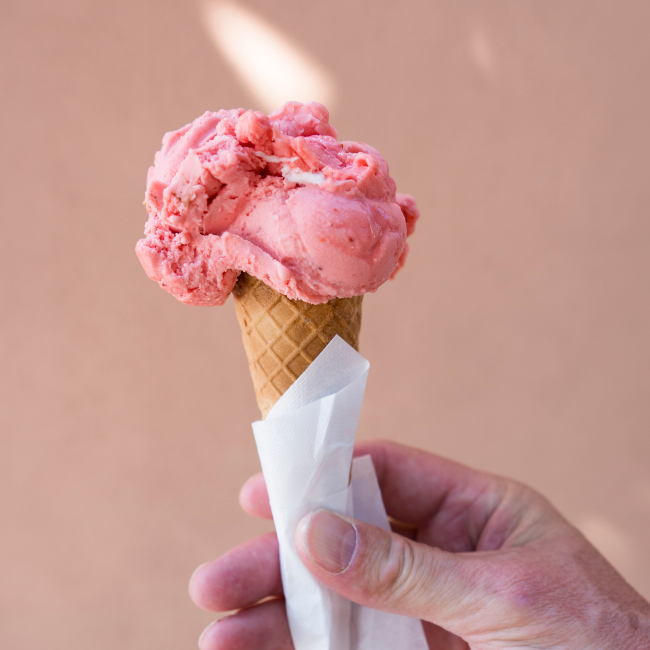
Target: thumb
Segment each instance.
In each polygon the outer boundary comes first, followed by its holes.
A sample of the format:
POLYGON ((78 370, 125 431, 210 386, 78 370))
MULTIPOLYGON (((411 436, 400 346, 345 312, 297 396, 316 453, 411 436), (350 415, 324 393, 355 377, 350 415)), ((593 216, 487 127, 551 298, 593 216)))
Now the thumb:
POLYGON ((333 591, 356 603, 389 612, 431 621, 457 634, 462 634, 463 621, 468 621, 486 602, 489 595, 475 574, 476 561, 468 554, 453 554, 413 541, 401 536, 326 510, 318 510, 302 519, 296 530, 296 548, 304 564, 317 579, 333 591))

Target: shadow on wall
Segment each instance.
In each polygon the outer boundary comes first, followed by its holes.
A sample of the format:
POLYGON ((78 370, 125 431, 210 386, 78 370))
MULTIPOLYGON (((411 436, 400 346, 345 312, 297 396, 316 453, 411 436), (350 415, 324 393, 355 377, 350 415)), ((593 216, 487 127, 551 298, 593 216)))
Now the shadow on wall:
POLYGON ((331 74, 277 29, 260 17, 234 3, 211 0, 203 3, 201 7, 204 24, 213 43, 233 69, 240 80, 267 113, 274 111, 287 101, 294 100, 303 102, 318 101, 331 109, 335 100, 336 88, 331 74))

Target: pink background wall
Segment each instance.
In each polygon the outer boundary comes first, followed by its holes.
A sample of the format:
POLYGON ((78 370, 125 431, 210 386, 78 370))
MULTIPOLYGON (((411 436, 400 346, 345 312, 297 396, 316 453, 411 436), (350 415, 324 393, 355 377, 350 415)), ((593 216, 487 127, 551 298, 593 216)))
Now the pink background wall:
MULTIPOLYGON (((414 444, 483 469, 516 477, 542 491, 594 541, 638 591, 650 597, 650 253, 649 3, 644 0, 465 1, 383 0, 314 2, 246 0, 243 4, 299 46, 331 75, 337 90, 331 117, 342 138, 364 140, 384 152, 400 190, 416 195, 422 214, 406 270, 366 301, 361 350, 373 363, 359 436, 382 436, 414 444)), ((258 467, 250 426, 257 412, 232 304, 210 309, 183 307, 146 278, 132 251, 146 217, 142 204, 145 173, 165 131, 179 127, 209 108, 262 106, 215 48, 206 31, 199 5, 187 0, 25 0, 4 2, 0 33, 2 244, 0 503, 0 646, 14 650, 167 649, 193 646, 210 616, 194 608, 185 593, 192 568, 268 527, 237 510, 237 489, 258 467)))

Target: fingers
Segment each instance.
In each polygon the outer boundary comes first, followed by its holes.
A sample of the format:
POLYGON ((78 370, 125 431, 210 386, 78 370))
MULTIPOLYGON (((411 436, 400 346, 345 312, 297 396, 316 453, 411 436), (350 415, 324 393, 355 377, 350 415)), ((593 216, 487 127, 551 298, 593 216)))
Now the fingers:
POLYGON ((485 581, 477 579, 473 554, 452 554, 407 539, 403 537, 324 510, 319 510, 303 519, 296 530, 296 546, 303 563, 326 587, 357 603, 378 609, 434 622, 454 632, 458 627, 458 622, 485 605, 492 593, 485 581))
POLYGON ((199 641, 200 650, 295 650, 291 640, 283 600, 272 600, 242 611, 213 623, 205 629, 199 641))
POLYGON ((508 485, 508 481, 477 471, 427 452, 386 441, 363 441, 355 447, 355 456, 370 454, 376 471, 388 515, 398 521, 419 528, 417 540, 448 551, 463 552, 476 550, 480 545, 481 536, 487 522, 498 506, 508 485))
POLYGON ((495 485, 495 478, 462 465, 427 452, 388 441, 377 440, 359 442, 355 448, 354 456, 370 454, 379 480, 388 514, 398 520, 411 525, 418 526, 427 521, 453 493, 488 489, 495 485))
MULTIPOLYGON (((475 497, 477 490, 485 491, 495 487, 498 483, 495 478, 427 452, 386 441, 377 440, 357 443, 354 456, 371 454, 378 477, 388 514, 401 522, 414 526, 419 526, 431 518, 449 498, 467 494, 475 497)), ((268 495, 263 476, 260 472, 249 479, 240 490, 240 504, 244 511, 254 516, 269 519, 271 515, 268 495)))
POLYGON ((282 594, 279 559, 278 542, 275 533, 269 533, 237 547, 218 559, 198 567, 191 578, 189 588, 190 596, 197 606, 208 611, 219 612, 248 607, 269 596, 278 596, 282 594))
POLYGON ((262 473, 258 473, 249 479, 240 490, 239 499, 240 505, 245 512, 253 516, 266 519, 271 519, 272 517, 266 485, 262 473))
MULTIPOLYGON (((506 541, 524 508, 526 499, 521 500, 522 492, 535 493, 513 482, 476 471, 459 464, 420 450, 385 441, 366 441, 356 445, 355 456, 370 454, 378 476, 387 512, 395 521, 408 526, 397 530, 406 532, 406 536, 447 551, 462 552, 497 549, 506 541), (503 500, 507 492, 510 497, 489 526, 490 520, 503 500)), ((262 518, 272 518, 266 487, 261 473, 248 480, 240 492, 240 504, 247 513, 262 518)))

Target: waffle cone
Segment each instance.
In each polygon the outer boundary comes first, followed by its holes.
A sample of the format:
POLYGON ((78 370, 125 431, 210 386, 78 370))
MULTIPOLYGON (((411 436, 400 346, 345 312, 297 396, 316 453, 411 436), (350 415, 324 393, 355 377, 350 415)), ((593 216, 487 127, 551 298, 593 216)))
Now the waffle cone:
POLYGON ((361 321, 362 296, 334 299, 324 304, 315 305, 299 300, 292 300, 250 275, 241 273, 233 291, 236 311, 254 385, 257 402, 264 418, 276 402, 306 369, 331 340, 338 335, 357 350, 361 321))

